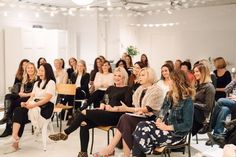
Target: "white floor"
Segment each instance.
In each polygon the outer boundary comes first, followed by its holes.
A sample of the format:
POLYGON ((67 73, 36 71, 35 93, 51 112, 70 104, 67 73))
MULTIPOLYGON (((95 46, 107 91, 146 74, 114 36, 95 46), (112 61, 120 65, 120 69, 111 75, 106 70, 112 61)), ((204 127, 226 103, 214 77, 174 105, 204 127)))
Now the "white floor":
MULTIPOLYGON (((79 129, 70 135, 67 141, 54 142, 49 139, 48 138, 47 146, 47 150, 45 153, 42 148, 42 144, 41 137, 40 135, 37 141, 35 136, 31 134, 31 126, 29 123, 26 127, 23 137, 20 141, 20 145, 21 149, 17 152, 11 154, 5 155, 3 153, 6 148, 10 145, 5 145, 6 141, 10 138, 0 138, 0 157, 40 157, 44 156, 57 157, 66 157, 64 156, 72 157, 76 157, 79 151, 80 151, 79 134, 79 129)), ((199 135, 199 144, 196 144, 195 137, 192 140, 191 146, 192 146, 191 152, 193 157, 196 153, 201 152, 203 152, 204 155, 214 157, 222 157, 222 150, 218 148, 218 146, 211 147, 207 146, 205 146, 205 142, 207 139, 206 135, 199 135)), ((106 146, 107 140, 107 136, 106 132, 96 129, 95 132, 95 138, 94 149, 93 153, 98 151, 105 146, 106 146)), ((182 153, 172 153, 171 156, 174 157, 187 157, 187 154, 183 155, 182 153)), ((116 149, 115 157, 122 157, 122 150, 116 149)), ((55 133, 56 131, 57 133, 59 129, 56 127, 56 123, 54 121, 53 125, 55 133)), ((3 129, 4 129, 5 125, 1 125, 0 128, 0 133, 2 133, 3 129)), ((3 113, 4 112, 0 112, 0 117, 2 117, 3 113)), ((90 149, 90 145, 89 143, 89 147, 90 149)), ((153 155, 149 156, 152 157, 153 155)))

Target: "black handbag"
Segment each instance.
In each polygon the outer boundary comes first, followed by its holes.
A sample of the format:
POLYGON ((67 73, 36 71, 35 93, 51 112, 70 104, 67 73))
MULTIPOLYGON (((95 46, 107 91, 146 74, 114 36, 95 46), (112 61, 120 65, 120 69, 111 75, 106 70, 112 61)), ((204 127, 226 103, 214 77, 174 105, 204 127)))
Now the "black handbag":
POLYGON ((11 89, 11 93, 14 94, 18 94, 20 91, 21 87, 21 83, 15 83, 11 89))

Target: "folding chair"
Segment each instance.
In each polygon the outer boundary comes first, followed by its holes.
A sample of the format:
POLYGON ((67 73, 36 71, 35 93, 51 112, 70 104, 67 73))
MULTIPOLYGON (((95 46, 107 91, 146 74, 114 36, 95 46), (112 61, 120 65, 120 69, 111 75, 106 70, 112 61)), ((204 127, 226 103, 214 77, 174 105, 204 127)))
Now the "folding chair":
MULTIPOLYGON (((57 94, 65 95, 69 95, 73 96, 73 102, 74 102, 76 91, 76 85, 74 84, 57 84, 56 91, 57 89, 57 94)), ((73 108, 72 106, 68 106, 68 103, 65 105, 59 103, 55 106, 54 111, 55 114, 56 112, 57 116, 57 125, 58 127, 58 113, 60 117, 60 133, 62 130, 62 118, 61 114, 62 110, 65 110, 66 111, 73 108)), ((66 114, 65 115, 66 117, 66 114)))

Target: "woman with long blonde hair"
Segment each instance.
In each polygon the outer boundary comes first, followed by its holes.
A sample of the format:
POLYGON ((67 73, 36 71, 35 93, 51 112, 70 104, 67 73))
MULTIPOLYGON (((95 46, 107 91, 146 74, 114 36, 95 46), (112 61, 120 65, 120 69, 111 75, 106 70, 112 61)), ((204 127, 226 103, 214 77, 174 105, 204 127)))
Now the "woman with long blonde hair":
POLYGON ((144 157, 148 154, 152 153, 153 150, 157 147, 165 146, 165 145, 180 141, 188 134, 192 127, 194 107, 193 109, 193 99, 195 94, 195 90, 191 86, 187 79, 185 73, 181 71, 175 71, 171 73, 172 87, 166 96, 162 107, 158 117, 157 117, 156 121, 143 121, 139 123, 133 133, 134 139, 133 156, 140 157, 144 157))

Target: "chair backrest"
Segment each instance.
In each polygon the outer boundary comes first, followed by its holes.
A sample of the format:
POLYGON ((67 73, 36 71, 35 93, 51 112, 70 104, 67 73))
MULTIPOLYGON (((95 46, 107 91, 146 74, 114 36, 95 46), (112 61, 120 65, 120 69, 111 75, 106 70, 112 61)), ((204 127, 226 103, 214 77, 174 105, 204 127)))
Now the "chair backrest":
POLYGON ((76 85, 74 84, 57 84, 57 92, 58 94, 69 95, 75 95, 76 93, 76 85))

